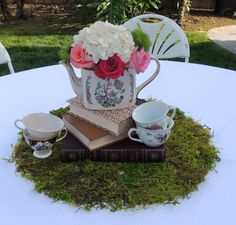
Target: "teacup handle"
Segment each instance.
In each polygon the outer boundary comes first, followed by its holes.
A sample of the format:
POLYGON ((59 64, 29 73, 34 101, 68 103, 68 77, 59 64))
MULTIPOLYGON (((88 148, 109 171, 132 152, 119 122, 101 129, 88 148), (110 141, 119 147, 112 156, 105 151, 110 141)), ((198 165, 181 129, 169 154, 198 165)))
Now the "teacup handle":
POLYGON ((65 134, 61 137, 56 140, 56 142, 60 141, 66 137, 67 133, 67 128, 65 127, 59 132, 58 136, 60 136, 63 131, 65 131, 65 134))
POLYGON ((142 139, 137 138, 133 138, 132 136, 132 132, 138 133, 137 132, 138 129, 134 128, 130 128, 128 132, 128 135, 131 140, 143 143, 141 140, 142 139))
POLYGON ((23 125, 23 121, 19 119, 15 120, 15 123, 14 123, 17 128, 23 131, 26 130, 24 128, 20 127, 17 123, 21 122, 23 125))
POLYGON ((168 106, 168 112, 171 111, 172 111, 171 115, 170 116, 171 119, 173 119, 176 113, 176 108, 175 108, 172 106, 168 106))
POLYGON ((156 78, 160 70, 160 64, 158 60, 158 59, 151 55, 151 60, 155 61, 157 65, 156 69, 152 76, 150 77, 140 85, 136 88, 136 97, 137 97, 140 91, 148 84, 156 78))

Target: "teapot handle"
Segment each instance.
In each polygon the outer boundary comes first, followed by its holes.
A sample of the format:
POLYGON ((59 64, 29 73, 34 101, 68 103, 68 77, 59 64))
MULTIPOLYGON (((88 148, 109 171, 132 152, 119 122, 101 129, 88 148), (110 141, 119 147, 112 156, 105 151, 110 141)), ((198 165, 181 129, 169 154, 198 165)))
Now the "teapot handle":
POLYGON ((136 88, 136 96, 138 96, 139 92, 148 84, 157 77, 158 74, 160 70, 160 64, 157 58, 151 55, 151 60, 155 61, 157 65, 156 69, 152 76, 150 77, 140 85, 136 88))

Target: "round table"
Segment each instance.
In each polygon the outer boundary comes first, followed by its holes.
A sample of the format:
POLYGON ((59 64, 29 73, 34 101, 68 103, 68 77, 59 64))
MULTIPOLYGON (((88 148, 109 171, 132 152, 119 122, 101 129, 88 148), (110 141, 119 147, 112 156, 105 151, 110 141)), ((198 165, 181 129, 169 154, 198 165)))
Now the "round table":
MULTIPOLYGON (((26 180, 15 172, 15 165, 3 159, 10 156, 13 150, 12 146, 17 142, 17 130, 14 126, 14 121, 30 113, 37 112, 45 112, 68 105, 66 100, 75 96, 72 90, 66 70, 60 64, 21 72, 1 77, 0 82, 1 107, 0 114, 0 159, 0 224, 7 225, 30 225, 65 224, 70 225, 77 224, 107 224, 111 225, 122 224, 137 225, 141 224, 170 225, 220 225, 224 224, 231 225, 236 225, 236 151, 235 146, 236 134, 235 130, 236 124, 236 75, 235 71, 195 64, 166 61, 161 61, 161 69, 157 78, 140 92, 139 97, 144 98, 151 97, 160 99, 171 105, 178 107, 197 121, 211 128, 214 135, 212 141, 220 150, 221 161, 217 163, 216 170, 209 172, 205 182, 199 185, 198 191, 192 193, 189 199, 181 199, 179 205, 156 205, 150 206, 145 209, 138 209, 125 211, 111 212, 107 210, 96 210, 86 211, 60 202, 56 202, 44 195, 36 192, 32 183, 26 180)), ((155 69, 152 62, 146 73, 137 75, 138 85, 155 69)))

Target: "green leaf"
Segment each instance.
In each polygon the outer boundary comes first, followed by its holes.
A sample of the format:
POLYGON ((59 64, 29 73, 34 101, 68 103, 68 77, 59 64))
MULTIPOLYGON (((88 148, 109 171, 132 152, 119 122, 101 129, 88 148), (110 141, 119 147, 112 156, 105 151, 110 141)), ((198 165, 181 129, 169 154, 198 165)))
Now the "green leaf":
POLYGON ((139 49, 144 48, 144 50, 148 52, 151 45, 151 42, 148 35, 144 32, 143 31, 140 27, 138 27, 133 31, 130 33, 132 34, 135 44, 136 47, 137 45, 139 49))

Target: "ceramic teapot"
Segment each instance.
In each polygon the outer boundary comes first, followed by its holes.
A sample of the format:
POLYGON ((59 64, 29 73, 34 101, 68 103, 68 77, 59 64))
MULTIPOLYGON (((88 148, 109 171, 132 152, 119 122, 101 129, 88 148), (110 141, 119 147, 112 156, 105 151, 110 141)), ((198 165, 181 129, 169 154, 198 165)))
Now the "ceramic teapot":
POLYGON ((134 69, 130 68, 126 68, 123 75, 116 79, 108 79, 110 78, 102 79, 95 75, 93 70, 85 69, 81 69, 81 77, 77 76, 72 66, 69 62, 63 60, 58 63, 64 65, 68 73, 70 80, 72 88, 76 95, 83 97, 83 103, 86 108, 94 110, 109 110, 120 109, 128 107, 135 105, 137 96, 140 91, 148 84, 155 79, 159 72, 160 68, 160 63, 155 57, 151 56, 151 60, 153 60, 156 64, 156 68, 154 73, 150 77, 137 87, 136 86, 136 73, 134 69))

